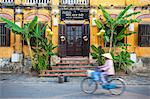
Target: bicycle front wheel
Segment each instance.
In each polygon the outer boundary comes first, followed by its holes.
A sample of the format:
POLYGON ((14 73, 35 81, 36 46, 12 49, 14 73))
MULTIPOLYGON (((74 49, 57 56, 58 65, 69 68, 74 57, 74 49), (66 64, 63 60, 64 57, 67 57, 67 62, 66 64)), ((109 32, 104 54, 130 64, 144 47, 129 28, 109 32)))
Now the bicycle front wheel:
POLYGON ((82 91, 88 94, 92 94, 93 93, 97 90, 98 86, 97 82, 91 78, 90 77, 86 77, 88 78, 83 79, 80 86, 82 91))
POLYGON ((115 78, 109 81, 110 86, 111 85, 115 85, 115 88, 110 88, 109 91, 112 95, 120 95, 124 93, 122 92, 124 92, 126 87, 125 86, 124 80, 120 78, 115 78))

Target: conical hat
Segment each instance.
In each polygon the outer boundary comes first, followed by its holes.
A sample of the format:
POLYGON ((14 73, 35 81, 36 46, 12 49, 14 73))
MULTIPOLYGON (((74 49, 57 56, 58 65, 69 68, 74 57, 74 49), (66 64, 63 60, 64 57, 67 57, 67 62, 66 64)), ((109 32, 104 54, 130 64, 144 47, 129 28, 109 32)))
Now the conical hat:
POLYGON ((106 54, 102 54, 102 56, 107 57, 105 58, 113 59, 110 53, 104 53, 106 54))

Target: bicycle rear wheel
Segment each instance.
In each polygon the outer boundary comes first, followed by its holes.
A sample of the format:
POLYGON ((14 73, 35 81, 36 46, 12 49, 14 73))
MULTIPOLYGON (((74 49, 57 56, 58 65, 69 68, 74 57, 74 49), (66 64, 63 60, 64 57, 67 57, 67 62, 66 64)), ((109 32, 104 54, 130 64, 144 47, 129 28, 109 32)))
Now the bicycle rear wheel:
POLYGON ((124 80, 120 78, 115 78, 109 81, 110 86, 111 85, 116 85, 114 86, 116 87, 111 89, 110 87, 109 92, 113 95, 120 95, 124 93, 122 92, 124 92, 126 87, 125 86, 124 80))
POLYGON ((80 86, 82 91, 88 94, 92 94, 93 93, 97 90, 98 86, 97 82, 91 78, 90 77, 86 77, 88 78, 83 79, 80 86))

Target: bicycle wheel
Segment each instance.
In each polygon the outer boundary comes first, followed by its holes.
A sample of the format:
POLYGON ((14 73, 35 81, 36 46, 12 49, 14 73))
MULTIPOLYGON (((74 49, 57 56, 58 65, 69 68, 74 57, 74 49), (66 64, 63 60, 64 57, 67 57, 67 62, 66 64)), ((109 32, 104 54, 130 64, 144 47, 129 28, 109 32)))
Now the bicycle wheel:
POLYGON ((93 93, 97 90, 98 86, 97 82, 92 79, 93 78, 88 77, 84 79, 83 79, 80 86, 82 91, 88 94, 92 94, 93 93))
POLYGON ((115 88, 110 88, 109 91, 112 95, 120 95, 124 93, 122 92, 124 92, 126 87, 125 86, 124 80, 120 78, 115 78, 109 81, 110 86, 111 85, 115 85, 115 88))

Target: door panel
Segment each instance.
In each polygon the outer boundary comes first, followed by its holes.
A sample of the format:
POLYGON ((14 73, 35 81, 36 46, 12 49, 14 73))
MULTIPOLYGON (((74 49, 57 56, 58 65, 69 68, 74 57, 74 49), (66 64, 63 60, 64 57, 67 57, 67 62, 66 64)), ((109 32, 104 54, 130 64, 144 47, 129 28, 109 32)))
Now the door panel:
POLYGON ((58 46, 58 53, 60 57, 65 57, 66 55, 66 26, 62 24, 59 24, 59 34, 58 38, 59 36, 58 41, 59 45, 58 46), (63 41, 62 37, 65 37, 63 41))
POLYGON ((85 26, 84 24, 82 28, 84 32, 83 33, 83 56, 88 56, 90 51, 90 29, 89 24, 85 24, 85 26))
POLYGON ((68 25, 66 29, 67 37, 67 48, 66 46, 67 50, 66 48, 67 54, 67 56, 78 56, 82 55, 82 26, 80 25, 75 26, 73 25, 68 25))

